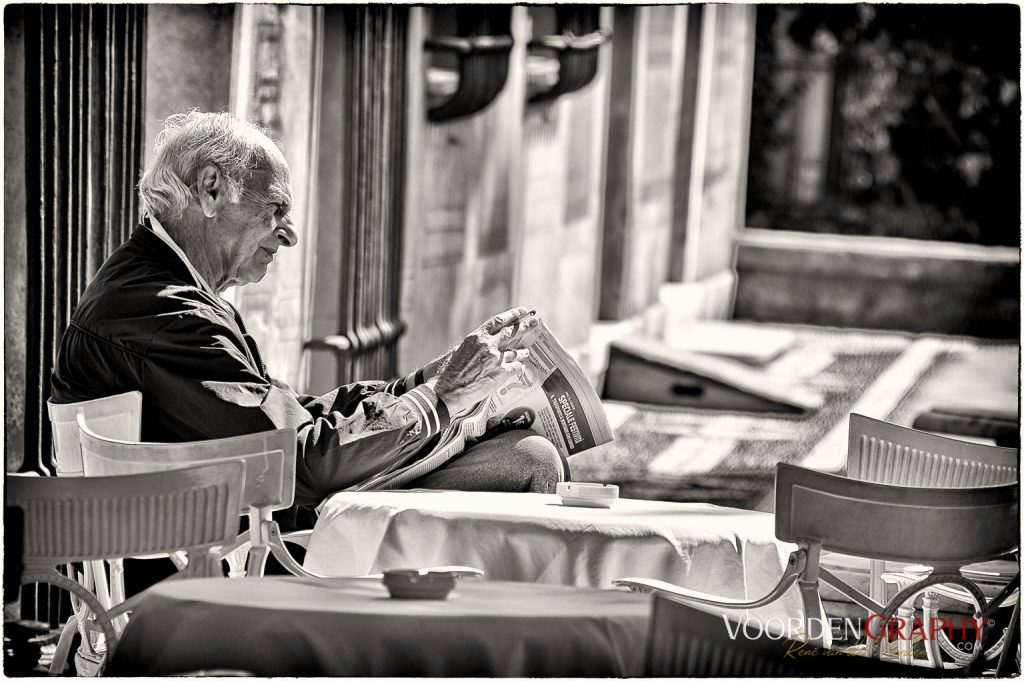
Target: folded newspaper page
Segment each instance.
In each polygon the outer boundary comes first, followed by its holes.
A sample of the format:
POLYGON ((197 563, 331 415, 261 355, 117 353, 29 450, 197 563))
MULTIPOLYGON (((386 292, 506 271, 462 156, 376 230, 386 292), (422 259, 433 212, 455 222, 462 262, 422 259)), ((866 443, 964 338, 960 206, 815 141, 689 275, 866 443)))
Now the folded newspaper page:
POLYGON ((455 415, 431 451, 425 453, 414 461, 384 472, 348 489, 355 491, 396 489, 430 472, 463 452, 468 442, 492 432, 516 429, 529 429, 547 438, 567 457, 611 441, 612 435, 605 412, 595 390, 580 368, 541 320, 519 345, 530 349, 530 356, 523 361, 524 368, 493 394, 466 412, 455 415))

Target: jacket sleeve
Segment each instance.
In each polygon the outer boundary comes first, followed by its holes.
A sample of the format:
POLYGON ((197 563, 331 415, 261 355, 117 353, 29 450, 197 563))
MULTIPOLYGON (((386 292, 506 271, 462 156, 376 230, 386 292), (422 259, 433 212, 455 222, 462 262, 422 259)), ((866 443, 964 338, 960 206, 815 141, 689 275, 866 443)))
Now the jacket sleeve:
POLYGON ((296 504, 313 506, 333 492, 347 488, 414 458, 430 439, 449 425, 448 411, 429 385, 416 385, 417 373, 391 383, 377 381, 348 384, 321 396, 298 395, 284 384, 270 379, 255 360, 232 323, 203 316, 179 315, 154 335, 144 366, 145 405, 157 409, 166 425, 185 439, 219 438, 272 429, 293 428, 297 431, 296 504))

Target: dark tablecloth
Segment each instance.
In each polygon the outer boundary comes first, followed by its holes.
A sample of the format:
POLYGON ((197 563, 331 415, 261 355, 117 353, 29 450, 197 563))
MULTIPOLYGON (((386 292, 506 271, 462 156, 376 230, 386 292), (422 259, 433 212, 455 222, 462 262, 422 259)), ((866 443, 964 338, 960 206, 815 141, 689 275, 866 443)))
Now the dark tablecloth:
POLYGON ((611 590, 582 589, 552 585, 462 580, 445 601, 390 599, 385 588, 376 580, 342 579, 308 580, 286 577, 254 579, 205 579, 163 584, 151 589, 134 612, 105 673, 118 676, 184 674, 206 669, 237 669, 263 676, 580 676, 619 677, 641 675, 650 608, 650 596, 611 590))

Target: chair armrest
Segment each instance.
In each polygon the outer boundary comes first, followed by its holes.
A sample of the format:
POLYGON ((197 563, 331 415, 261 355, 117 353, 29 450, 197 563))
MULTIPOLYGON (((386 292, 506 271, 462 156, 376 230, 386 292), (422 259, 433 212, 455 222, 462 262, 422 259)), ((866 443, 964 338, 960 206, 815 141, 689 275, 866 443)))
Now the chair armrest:
POLYGON ((615 587, 625 587, 634 592, 662 594, 687 603, 697 603, 730 609, 744 609, 755 607, 752 603, 729 598, 715 596, 651 578, 623 578, 612 581, 615 587))
POLYGON ((282 541, 300 546, 304 549, 307 549, 312 534, 312 530, 300 530, 287 533, 283 533, 281 536, 282 541))
POLYGON ((171 560, 175 565, 178 570, 184 569, 187 564, 187 556, 185 552, 181 551, 176 551, 169 553, 164 553, 137 555, 128 556, 134 560, 144 560, 167 559, 171 560))
POLYGON ((655 579, 643 578, 623 578, 612 581, 614 586, 626 587, 631 590, 648 593, 656 591, 688 603, 698 603, 726 609, 753 609, 772 603, 783 595, 787 589, 795 583, 805 567, 807 557, 804 548, 791 553, 786 567, 778 582, 769 593, 755 600, 747 601, 715 596, 692 590, 655 579))

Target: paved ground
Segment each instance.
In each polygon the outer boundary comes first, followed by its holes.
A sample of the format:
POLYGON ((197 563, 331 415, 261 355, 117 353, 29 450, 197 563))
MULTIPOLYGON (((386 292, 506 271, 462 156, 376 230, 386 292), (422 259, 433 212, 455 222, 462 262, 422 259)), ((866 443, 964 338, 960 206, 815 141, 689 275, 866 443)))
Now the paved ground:
MULTIPOLYGON (((837 472, 843 471, 846 457, 846 418, 851 411, 909 426, 941 387, 934 384, 949 367, 984 352, 994 353, 1010 372, 1016 369, 1017 348, 1015 344, 992 344, 960 338, 911 336, 906 334, 828 329, 817 327, 772 327, 792 330, 795 339, 788 349, 757 371, 772 378, 821 393, 825 397, 823 407, 803 418, 775 415, 660 407, 610 401, 605 403, 616 439, 605 446, 579 454, 570 461, 575 480, 618 483, 622 496, 683 501, 705 501, 743 508, 771 509, 775 463, 782 461, 837 472)), ((738 334, 753 326, 737 324, 738 334)))

